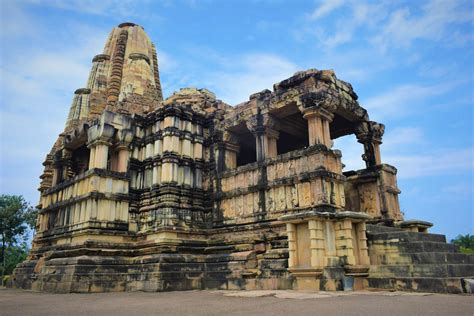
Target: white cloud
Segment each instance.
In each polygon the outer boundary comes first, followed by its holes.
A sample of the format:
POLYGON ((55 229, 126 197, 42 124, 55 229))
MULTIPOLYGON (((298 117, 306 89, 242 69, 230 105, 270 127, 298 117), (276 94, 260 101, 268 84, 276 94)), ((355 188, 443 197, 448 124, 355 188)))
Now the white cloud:
POLYGON ((328 15, 335 10, 342 6, 343 6, 346 1, 344 0, 322 0, 319 6, 317 6, 311 14, 309 18, 313 20, 317 20, 323 17, 328 15))
POLYGON ((224 56, 219 52, 208 47, 198 46, 192 46, 185 50, 188 55, 182 58, 181 63, 177 62, 165 52, 164 59, 160 64, 170 61, 171 65, 160 69, 160 74, 167 80, 162 80, 165 97, 182 87, 191 87, 206 88, 215 93, 217 97, 227 103, 234 105, 248 100, 249 96, 254 93, 266 89, 273 90, 273 84, 292 76, 296 71, 301 70, 295 63, 278 55, 261 52, 248 53, 224 56))
POLYGON ((472 3, 464 1, 452 1, 432 0, 421 7, 421 13, 417 15, 408 8, 404 7, 397 9, 391 14, 381 32, 373 38, 374 43, 383 49, 387 49, 389 46, 400 47, 409 47, 414 40, 422 39, 439 41, 444 40, 450 35, 450 31, 449 27, 454 24, 458 24, 472 21, 474 17, 472 9, 472 3))
POLYGON ((383 150, 386 151, 392 149, 396 149, 399 145, 405 145, 403 146, 415 144, 416 145, 420 144, 425 143, 424 134, 421 128, 417 127, 397 127, 393 129, 387 128, 385 135, 383 138, 383 150))
MULTIPOLYGON (((402 179, 428 177, 433 176, 461 174, 473 175, 474 167, 474 148, 456 149, 452 149, 447 147, 441 148, 427 148, 419 149, 420 145, 428 143, 422 130, 418 127, 413 127, 407 126, 393 129, 387 133, 383 140, 381 150, 382 162, 395 166, 398 170, 398 177, 402 179)), ((363 146, 358 142, 353 134, 334 140, 334 148, 342 151, 342 161, 345 166, 344 171, 357 170, 365 168, 365 164, 361 157, 363 153, 363 146)))
MULTIPOLYGON (((426 152, 421 153, 415 149, 408 150, 411 145, 425 142, 420 132, 414 128, 404 128, 400 130, 399 138, 392 137, 385 139, 381 149, 382 162, 395 166, 398 170, 398 178, 405 179, 444 175, 465 174, 472 176, 474 169, 474 148, 469 148, 465 149, 435 148, 426 152), (410 152, 408 155, 403 152, 410 152)), ((342 161, 345 166, 344 171, 357 170, 365 168, 365 164, 361 157, 363 153, 363 146, 357 142, 355 136, 351 135, 334 140, 334 148, 342 151, 342 161)))
POLYGON ((396 155, 386 156, 383 160, 392 165, 396 166, 398 170, 398 178, 411 178, 431 176, 461 174, 472 173, 474 169, 474 149, 472 148, 454 150, 449 148, 444 148, 431 153, 407 155, 396 155))
POLYGON ((101 15, 118 15, 122 17, 129 16, 133 16, 138 15, 136 1, 130 0, 54 0, 22 0, 21 2, 38 5, 52 7, 64 10, 68 10, 86 14, 101 15))
POLYGON ((474 189, 473 180, 471 176, 471 180, 470 182, 466 181, 462 181, 461 183, 450 185, 444 187, 440 190, 444 193, 453 194, 458 198, 468 198, 472 200, 472 199, 474 195, 474 189))
POLYGON ((371 119, 380 121, 389 116, 402 116, 411 114, 422 106, 427 100, 436 96, 442 95, 450 91, 460 83, 458 82, 450 82, 452 83, 447 83, 432 85, 410 84, 401 85, 381 94, 371 97, 366 100, 361 102, 363 106, 370 112, 371 119))
POLYGON ((307 36, 312 37, 316 37, 318 46, 319 46, 331 52, 335 48, 343 44, 349 43, 353 41, 355 37, 360 38, 360 29, 371 29, 375 30, 379 28, 378 24, 387 16, 387 5, 384 3, 374 3, 349 0, 351 1, 325 1, 317 6, 300 30, 293 32, 295 38, 301 40, 307 36), (338 11, 338 15, 334 15, 333 19, 324 24, 320 23, 319 19, 332 13, 334 11, 338 11))
POLYGON ((235 61, 228 69, 224 69, 208 74, 210 75, 203 74, 204 78, 203 82, 207 83, 216 93, 219 98, 233 105, 247 100, 250 94, 266 89, 272 90, 273 84, 289 77, 295 72, 299 70, 296 64, 279 56, 273 54, 257 53, 245 54, 231 59, 235 61))

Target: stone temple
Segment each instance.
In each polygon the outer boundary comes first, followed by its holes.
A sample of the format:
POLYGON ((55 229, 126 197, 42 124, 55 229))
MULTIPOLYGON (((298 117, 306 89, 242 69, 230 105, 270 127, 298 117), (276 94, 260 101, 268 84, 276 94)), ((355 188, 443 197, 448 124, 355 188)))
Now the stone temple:
POLYGON ((41 194, 36 232, 29 257, 15 269, 12 282, 14 287, 53 292, 150 291, 204 289, 271 289, 332 290, 373 288, 460 293, 469 291, 469 277, 474 277, 474 256, 459 253, 456 246, 446 243, 445 236, 427 233, 431 223, 417 220, 405 220, 399 206, 396 168, 382 162, 380 154, 384 125, 370 120, 351 85, 337 78, 332 70, 308 70, 299 72, 268 89, 251 95, 247 101, 233 107, 219 100, 207 89, 184 88, 163 100, 156 49, 142 27, 132 23, 123 23, 112 30, 102 53, 92 58, 92 68, 86 87, 75 91, 65 128, 46 157, 39 190, 41 194), (366 169, 344 172, 340 151, 333 148, 333 139, 353 134, 362 147, 366 169))

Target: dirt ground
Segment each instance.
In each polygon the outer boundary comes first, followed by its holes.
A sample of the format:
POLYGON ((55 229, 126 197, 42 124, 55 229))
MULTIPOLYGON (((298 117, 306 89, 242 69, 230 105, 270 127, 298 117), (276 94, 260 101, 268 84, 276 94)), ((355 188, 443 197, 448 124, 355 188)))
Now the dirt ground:
POLYGON ((197 291, 146 293, 142 292, 85 294, 53 294, 0 288, 0 315, 112 315, 116 316, 123 315, 270 315, 274 316, 283 315, 444 315, 474 315, 474 296, 392 292, 321 292, 271 291, 197 291))

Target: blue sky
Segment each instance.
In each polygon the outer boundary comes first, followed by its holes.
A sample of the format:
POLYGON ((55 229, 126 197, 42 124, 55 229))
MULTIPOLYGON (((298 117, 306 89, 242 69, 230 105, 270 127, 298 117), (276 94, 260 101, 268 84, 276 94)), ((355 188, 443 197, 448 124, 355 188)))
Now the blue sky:
MULTIPOLYGON (((433 232, 446 233, 449 239, 459 234, 474 233, 473 181, 474 21, 474 1, 468 1, 300 1, 110 1, 39 0, 21 1, 0 1, 1 14, 0 67, 0 193, 21 194, 35 206, 39 197, 38 188, 44 157, 63 128, 74 90, 85 85, 93 56, 101 52, 107 36, 113 26, 125 21, 132 21, 143 26, 157 47, 161 79, 166 97, 182 86, 204 87, 216 93, 219 98, 233 105, 246 100, 250 94, 266 88, 300 70, 311 68, 334 69, 338 78, 352 83, 361 103, 369 112, 371 119, 386 124, 386 132, 382 146, 382 161, 398 167, 401 206, 407 219, 422 219, 434 222, 433 232)), ((347 170, 364 167, 361 159, 362 147, 352 135, 335 141, 335 148, 341 149, 347 170)))

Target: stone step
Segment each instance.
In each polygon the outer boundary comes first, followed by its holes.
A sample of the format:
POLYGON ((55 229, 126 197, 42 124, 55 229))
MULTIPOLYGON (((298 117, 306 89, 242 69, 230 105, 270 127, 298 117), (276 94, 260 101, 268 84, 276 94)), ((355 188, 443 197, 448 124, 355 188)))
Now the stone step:
POLYGON ((451 293, 455 294, 466 293, 470 293, 466 290, 464 279, 459 277, 451 278, 423 277, 369 277, 367 280, 369 288, 376 289, 384 289, 404 291, 426 292, 439 293, 451 293))
POLYGON ((448 252, 422 252, 420 253, 408 253, 405 255, 410 256, 410 258, 414 264, 437 264, 441 263, 452 264, 474 264, 474 254, 468 254, 448 252))
POLYGON ((393 232, 402 232, 403 230, 401 228, 385 226, 386 225, 379 225, 367 224, 366 227, 366 231, 369 233, 374 233, 393 232))
POLYGON ((445 235, 439 234, 419 233, 415 232, 397 231, 392 232, 382 232, 372 233, 368 232, 367 234, 368 240, 373 242, 377 241, 394 242, 419 242, 421 241, 446 243, 446 239, 445 235))
POLYGON ((402 242, 398 243, 398 248, 400 249, 400 253, 410 253, 431 252, 458 253, 459 249, 457 245, 440 242, 426 241, 412 241, 410 242, 402 242))
POLYGON ((379 265, 370 267, 369 274, 372 277, 436 277, 440 278, 463 277, 474 277, 474 264, 414 264, 416 265, 408 264, 399 264, 397 265, 379 265))
POLYGON ((444 264, 474 264, 474 254, 453 253, 447 252, 421 252, 417 253, 388 253, 373 255, 371 257, 371 261, 378 264, 389 264, 393 265, 398 264, 444 264))

